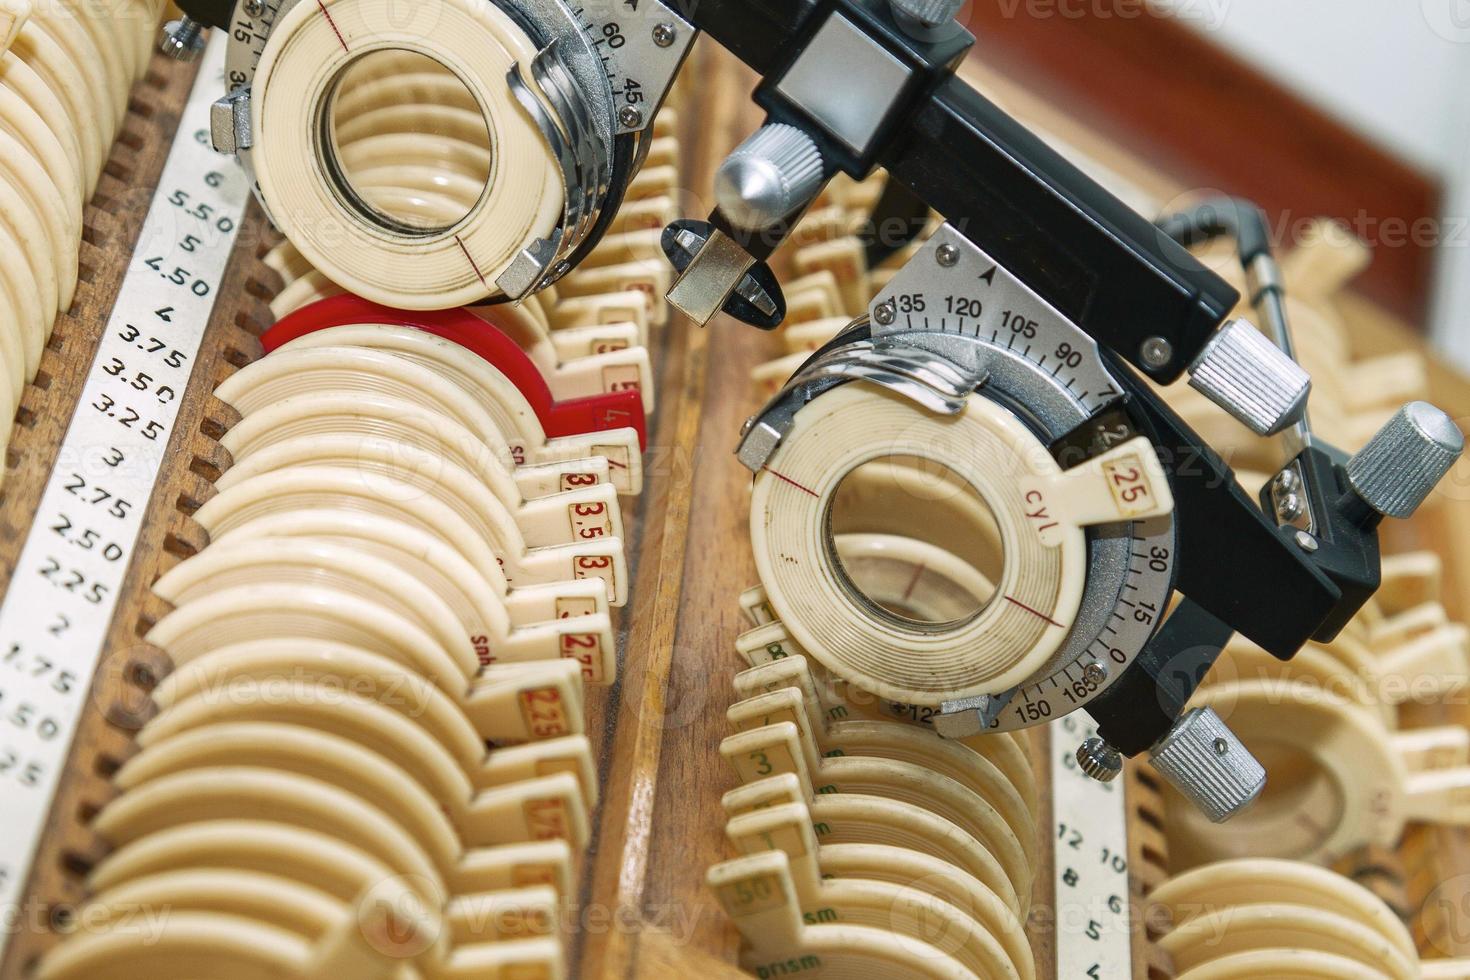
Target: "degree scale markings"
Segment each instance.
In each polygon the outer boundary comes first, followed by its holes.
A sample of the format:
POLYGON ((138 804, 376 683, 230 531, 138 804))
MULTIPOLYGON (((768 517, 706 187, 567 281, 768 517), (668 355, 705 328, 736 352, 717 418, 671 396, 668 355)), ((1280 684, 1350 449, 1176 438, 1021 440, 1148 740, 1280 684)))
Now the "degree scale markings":
MULTIPOLYGON (((17 908, 61 775, 178 412, 180 394, 186 387, 250 191, 236 163, 213 153, 208 137, 210 105, 223 77, 225 38, 221 33, 209 44, 100 344, 7 591, 0 606, 0 780, 0 836, 7 844, 0 858, 0 907, 17 908)), ((10 934, 0 934, 0 955, 10 934)))
MULTIPOLYGON (((947 312, 959 321, 958 333, 973 339, 1047 384, 1077 408, 1077 424, 1117 401, 1121 394, 1091 338, 977 247, 946 225, 882 288, 869 307, 872 337, 900 334, 911 330, 933 332, 936 315, 947 312), (885 302, 898 314, 887 328, 872 314, 885 302), (936 263, 937 249, 947 243, 957 251, 957 263, 936 263)), ((1172 579, 1174 544, 1172 526, 1166 519, 1134 523, 1129 559, 1121 555, 1119 594, 1106 600, 1114 606, 1090 625, 1095 634, 1072 636, 1046 673, 1022 684, 991 722, 989 731, 1011 731, 1062 716, 1089 703, 1103 688, 1086 678, 1085 667, 1096 660, 1113 678, 1128 668, 1158 625, 1172 579)))
MULTIPOLYGON (((895 299, 918 300, 918 305, 899 304, 897 308, 902 315, 902 327, 875 328, 874 333, 912 330, 948 333, 948 321, 952 316, 957 323, 954 333, 971 337, 1027 360, 1066 389, 1070 398, 1090 415, 1119 397, 1121 393, 1110 381, 1097 356, 1095 343, 1000 266, 983 257, 987 271, 976 278, 979 283, 973 297, 955 294, 891 297, 895 299), (941 302, 951 308, 935 328, 928 314, 927 301, 941 302), (956 305, 973 313, 955 312, 956 305), (987 340, 983 335, 987 330, 991 335, 987 340)), ((893 285, 879 295, 886 298, 893 285)))
MULTIPOLYGON (((1068 710, 1085 704, 1098 689, 1096 683, 1088 681, 1084 672, 1080 670, 1081 661, 1072 661, 1050 676, 1020 689, 1025 703, 1031 703, 1033 695, 1042 700, 1044 690, 1047 686, 1060 691, 1065 696, 1068 710), (1059 673, 1070 683, 1063 684, 1056 679, 1059 673)), ((1117 648, 1108 639, 1118 635, 1118 627, 1112 623, 1113 619, 1124 620, 1124 628, 1134 632, 1151 626, 1152 613, 1148 610, 1139 610, 1134 602, 1135 616, 1132 620, 1115 609, 1109 622, 1087 647, 1093 658, 1115 670, 1120 670, 1127 664, 1116 655, 1117 648)), ((1135 567, 1131 562, 1122 589, 1126 591, 1140 591, 1138 581, 1147 573, 1144 567, 1135 567)), ((1147 535, 1134 536, 1134 544, 1145 545, 1151 540, 1147 535)), ((1151 561, 1149 554, 1134 552, 1133 557, 1151 561)), ((1002 730, 1015 726, 1001 725, 1002 730)))
POLYGON ((696 31, 677 10, 677 6, 652 0, 606 0, 602 3, 573 7, 570 12, 601 62, 613 99, 615 109, 635 110, 626 121, 619 112, 615 124, 615 132, 626 133, 644 129, 661 102, 667 87, 692 42, 696 31), (660 28, 671 28, 673 32, 656 41, 653 34, 660 28))

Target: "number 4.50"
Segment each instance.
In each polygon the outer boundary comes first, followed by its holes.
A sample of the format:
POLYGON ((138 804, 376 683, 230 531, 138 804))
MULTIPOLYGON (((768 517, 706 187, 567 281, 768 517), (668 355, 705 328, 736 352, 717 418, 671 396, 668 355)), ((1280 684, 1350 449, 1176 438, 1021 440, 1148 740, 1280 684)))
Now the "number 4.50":
POLYGON ((164 272, 162 256, 145 259, 145 264, 151 269, 158 272, 165 280, 179 286, 187 286, 195 296, 204 297, 210 292, 210 285, 202 279, 192 278, 192 274, 187 269, 175 266, 171 272, 164 272))

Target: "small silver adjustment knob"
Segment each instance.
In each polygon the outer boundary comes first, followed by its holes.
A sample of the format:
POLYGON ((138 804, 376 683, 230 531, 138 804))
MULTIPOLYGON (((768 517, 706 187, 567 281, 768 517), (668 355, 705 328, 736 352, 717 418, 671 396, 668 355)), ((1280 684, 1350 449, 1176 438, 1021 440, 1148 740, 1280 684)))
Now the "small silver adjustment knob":
POLYGON ((1421 505, 1462 454, 1464 449, 1464 436, 1447 414, 1426 402, 1416 401, 1403 406, 1346 464, 1348 479, 1356 493, 1373 509, 1388 517, 1407 518, 1421 505))
POLYGON ((175 60, 186 62, 196 60, 206 44, 203 36, 204 26, 186 16, 180 19, 168 21, 164 26, 160 35, 159 48, 165 55, 175 60))
POLYGON ((823 181, 823 164, 819 150, 811 138, 797 126, 775 123, 764 126, 741 143, 724 161, 715 176, 714 189, 719 209, 736 226, 749 231, 758 231, 771 227, 811 200, 818 193, 823 181))
POLYGON ((964 0, 890 0, 890 4, 900 22, 906 21, 915 22, 927 28, 932 28, 955 18, 964 4, 964 0))
POLYGON ((1150 750, 1149 761, 1158 772, 1215 823, 1224 822, 1254 801, 1264 789, 1266 778, 1265 770, 1211 708, 1196 708, 1182 715, 1167 734, 1150 750))
POLYGON ((1123 768, 1122 758, 1119 752, 1102 738, 1094 736, 1087 739, 1079 747, 1076 754, 1078 765, 1086 775, 1100 782, 1110 782, 1120 774, 1123 768))
POLYGON ((1258 435, 1274 435, 1303 418, 1311 385, 1310 376, 1293 360, 1248 321, 1234 319, 1219 329, 1189 367, 1190 384, 1258 435))

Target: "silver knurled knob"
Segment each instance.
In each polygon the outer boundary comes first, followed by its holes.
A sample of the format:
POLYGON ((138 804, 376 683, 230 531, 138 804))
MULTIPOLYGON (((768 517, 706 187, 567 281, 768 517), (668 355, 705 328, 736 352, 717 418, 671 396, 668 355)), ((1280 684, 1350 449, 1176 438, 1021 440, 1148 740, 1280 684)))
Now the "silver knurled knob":
POLYGON ((811 138, 797 126, 775 123, 764 126, 738 146, 724 161, 716 174, 714 188, 720 210, 735 225, 748 231, 758 231, 771 227, 813 198, 822 185, 823 163, 819 150, 811 138))
POLYGON ((1234 320, 1220 328, 1189 367, 1190 384, 1258 435, 1272 435, 1285 429, 1304 415, 1311 386, 1310 376, 1293 360, 1248 321, 1234 320))
POLYGON ((1265 770, 1211 708, 1197 708, 1181 716, 1170 730, 1150 751, 1149 761, 1158 772, 1215 823, 1224 822, 1254 801, 1264 789, 1266 778, 1265 770))
POLYGON ((204 26, 186 16, 180 19, 168 21, 162 29, 159 44, 160 50, 169 57, 175 60, 188 62, 197 59, 206 44, 203 36, 204 26))
POLYGON ((1428 403, 1417 401, 1404 406, 1349 461, 1346 468, 1349 482, 1360 497, 1372 508, 1385 516, 1406 519, 1420 506, 1464 451, 1464 436, 1447 414, 1428 403))
POLYGON ((1110 782, 1121 773, 1123 766, 1122 759, 1118 751, 1101 738, 1095 736, 1087 739, 1079 747, 1076 754, 1078 765, 1086 775, 1101 782, 1110 782))
POLYGON ((890 4, 899 18, 917 22, 925 27, 934 27, 950 20, 956 16, 964 4, 964 0, 890 0, 890 4))

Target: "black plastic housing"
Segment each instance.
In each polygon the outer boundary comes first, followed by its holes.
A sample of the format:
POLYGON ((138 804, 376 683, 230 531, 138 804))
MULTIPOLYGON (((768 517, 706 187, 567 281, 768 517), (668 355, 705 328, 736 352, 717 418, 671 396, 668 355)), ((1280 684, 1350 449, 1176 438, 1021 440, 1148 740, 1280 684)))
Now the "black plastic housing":
MULTIPOLYGON (((693 23, 764 77, 755 97, 776 121, 804 125, 839 169, 861 178, 878 164, 1076 324, 1158 382, 1176 380, 1240 298, 1238 292, 1179 245, 949 71, 954 52, 942 46, 925 50, 894 22, 885 0, 702 0, 686 10, 693 23), (883 145, 867 157, 855 158, 817 131, 798 107, 786 104, 774 87, 806 41, 834 11, 871 27, 892 53, 925 72, 895 105, 883 130, 883 145), (1165 363, 1145 364, 1139 348, 1153 336, 1168 342, 1172 355, 1165 363)), ((970 36, 956 31, 967 47, 970 36)))

